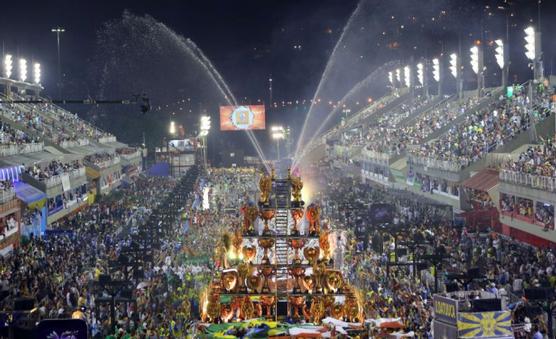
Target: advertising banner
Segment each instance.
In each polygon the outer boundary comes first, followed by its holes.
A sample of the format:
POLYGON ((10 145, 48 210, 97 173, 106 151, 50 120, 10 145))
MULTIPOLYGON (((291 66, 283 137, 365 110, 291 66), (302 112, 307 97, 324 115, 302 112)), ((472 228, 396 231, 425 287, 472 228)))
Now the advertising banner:
POLYGON ((265 130, 265 105, 244 105, 242 106, 220 106, 220 130, 223 131, 252 130, 265 130))
POLYGON ((458 321, 457 315, 458 313, 458 307, 457 300, 452 299, 444 297, 438 295, 434 295, 433 298, 434 313, 434 317, 435 321, 440 321, 451 324, 455 325, 458 321))
POLYGON ((513 333, 511 325, 511 311, 498 311, 496 312, 462 313, 459 312, 457 326, 460 338, 501 338, 512 337, 513 333))

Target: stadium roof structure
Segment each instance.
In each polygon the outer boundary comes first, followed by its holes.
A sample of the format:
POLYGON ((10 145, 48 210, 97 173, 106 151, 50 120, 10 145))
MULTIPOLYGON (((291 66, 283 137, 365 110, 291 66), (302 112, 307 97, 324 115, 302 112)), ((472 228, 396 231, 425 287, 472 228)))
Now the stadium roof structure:
POLYGON ((494 169, 487 168, 482 170, 478 172, 473 176, 469 178, 462 182, 462 186, 468 188, 477 190, 485 192, 489 191, 498 185, 499 179, 499 172, 494 169))

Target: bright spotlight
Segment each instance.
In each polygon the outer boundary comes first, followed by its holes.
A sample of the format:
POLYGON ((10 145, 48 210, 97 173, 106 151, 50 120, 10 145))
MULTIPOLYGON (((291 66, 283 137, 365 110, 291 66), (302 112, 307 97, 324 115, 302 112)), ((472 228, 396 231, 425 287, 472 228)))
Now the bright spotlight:
POLYGON ((438 58, 434 58, 432 61, 433 67, 433 77, 435 80, 435 81, 439 82, 440 78, 440 65, 439 60, 438 58))
POLYGON ((205 136, 209 134, 208 133, 211 127, 211 120, 209 116, 201 116, 200 133, 201 136, 205 136))
POLYGON ((495 55, 496 61, 500 68, 503 69, 505 64, 504 55, 504 44, 502 40, 500 39, 496 39, 498 40, 495 40, 496 47, 495 50, 495 55))
POLYGON ((450 65, 449 67, 452 75, 456 78, 458 77, 458 58, 456 53, 452 53, 451 55, 450 53, 450 65))
POLYGON ((169 132, 172 136, 173 135, 176 133, 176 129, 175 122, 173 121, 170 122, 169 132))
POLYGON ((395 72, 396 74, 396 78, 398 82, 401 82, 401 71, 400 69, 396 69, 395 72))
POLYGON ((41 83, 41 65, 38 63, 34 63, 33 67, 34 83, 38 85, 41 83))
POLYGON ((421 63, 419 63, 416 65, 417 69, 417 78, 421 86, 422 85, 423 87, 424 83, 424 65, 421 63))
POLYGON ((4 77, 6 78, 10 78, 12 74, 13 68, 13 58, 11 54, 6 54, 4 57, 4 77))
POLYGON ((404 69, 404 79, 406 87, 410 87, 411 85, 411 70, 409 66, 405 66, 404 69))
POLYGON ((526 34, 525 39, 526 42, 525 47, 526 51, 525 53, 526 57, 530 60, 535 60, 536 56, 536 46, 535 31, 534 27, 530 26, 523 30, 526 34))
POLYGON ((473 71, 477 74, 479 73, 479 50, 478 46, 474 46, 470 48, 470 56, 471 62, 470 60, 471 66, 473 71))
POLYGON ((284 130, 283 126, 272 126, 271 128, 271 132, 283 132, 284 130))
POLYGON ((273 132, 272 134, 272 138, 276 140, 284 139, 285 136, 283 132, 273 132))
POLYGON ((394 82, 393 73, 391 70, 389 73, 388 71, 388 77, 390 84, 392 84, 393 86, 394 82))
POLYGON ((25 82, 27 79, 27 63, 26 59, 21 58, 20 60, 19 58, 19 80, 23 82, 25 82))

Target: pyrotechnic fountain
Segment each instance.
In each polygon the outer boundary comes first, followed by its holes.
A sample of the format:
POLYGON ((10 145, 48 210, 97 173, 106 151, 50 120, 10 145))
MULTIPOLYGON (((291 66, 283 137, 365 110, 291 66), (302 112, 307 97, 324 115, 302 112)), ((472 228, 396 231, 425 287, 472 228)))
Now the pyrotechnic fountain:
MULTIPOLYGON (((191 73, 198 70, 210 80, 210 84, 216 87, 217 91, 228 105, 238 105, 235 97, 220 74, 198 46, 193 41, 178 34, 164 24, 149 16, 137 16, 125 11, 121 19, 106 23, 99 37, 100 50, 104 56, 99 67, 101 76, 99 80, 100 86, 100 96, 104 96, 105 84, 109 82, 109 77, 114 77, 130 79, 136 74, 142 74, 138 71, 130 71, 136 67, 141 68, 147 65, 152 66, 153 59, 162 60, 172 57, 176 60, 192 60, 192 64, 184 63, 175 65, 180 65, 185 78, 191 73)), ((266 166, 266 158, 262 149, 252 131, 246 131, 248 137, 262 162, 266 166)), ((179 86, 194 84, 193 82, 179 82, 179 86)), ((199 87, 199 80, 195 78, 194 86, 199 87)))
POLYGON ((270 174, 262 174, 259 181, 260 196, 257 204, 247 204, 242 207, 242 224, 238 225, 231 240, 224 241, 227 245, 227 252, 222 251, 217 255, 231 258, 215 278, 207 294, 201 301, 202 320, 212 322, 234 322, 256 318, 262 318, 294 322, 312 322, 318 324, 324 317, 329 316, 347 321, 362 321, 362 308, 352 287, 347 284, 340 271, 333 269, 332 264, 333 251, 328 230, 320 224, 320 206, 311 203, 306 209, 301 198, 303 183, 300 177, 293 175, 289 172, 286 178, 276 178, 273 169, 270 174), (305 214, 308 226, 304 230, 301 221, 305 214), (257 227, 257 217, 261 219, 263 224, 262 230, 257 227))

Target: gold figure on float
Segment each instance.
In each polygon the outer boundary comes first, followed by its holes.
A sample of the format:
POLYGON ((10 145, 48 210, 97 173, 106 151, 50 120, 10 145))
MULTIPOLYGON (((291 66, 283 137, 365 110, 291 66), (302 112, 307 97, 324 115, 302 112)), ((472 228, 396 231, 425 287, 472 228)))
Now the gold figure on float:
POLYGON ((259 200, 260 204, 264 205, 268 205, 270 200, 270 196, 272 189, 272 182, 274 178, 274 169, 272 169, 270 175, 266 175, 263 170, 260 180, 259 178, 259 184, 260 196, 259 200))
POLYGON ((292 170, 288 169, 288 179, 290 180, 291 186, 292 195, 294 204, 298 206, 302 205, 301 194, 302 189, 303 187, 303 183, 300 176, 291 175, 291 171, 292 170))

